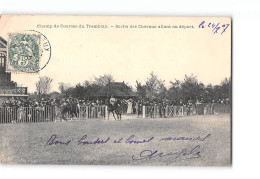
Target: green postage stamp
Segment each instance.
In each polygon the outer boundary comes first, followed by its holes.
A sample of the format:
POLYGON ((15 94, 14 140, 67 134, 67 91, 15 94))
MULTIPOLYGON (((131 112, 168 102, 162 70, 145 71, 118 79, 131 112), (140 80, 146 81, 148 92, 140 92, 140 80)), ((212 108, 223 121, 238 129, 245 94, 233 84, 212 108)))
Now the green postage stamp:
POLYGON ((6 70, 10 72, 20 72, 31 73, 35 73, 39 71, 40 46, 40 35, 30 34, 25 34, 18 33, 14 34, 9 34, 8 49, 7 68, 6 70))

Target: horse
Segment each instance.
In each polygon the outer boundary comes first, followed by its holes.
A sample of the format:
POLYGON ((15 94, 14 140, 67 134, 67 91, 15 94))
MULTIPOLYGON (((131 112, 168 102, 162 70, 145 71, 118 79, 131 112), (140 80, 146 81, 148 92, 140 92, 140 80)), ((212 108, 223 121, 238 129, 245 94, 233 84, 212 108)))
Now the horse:
POLYGON ((115 112, 117 108, 117 104, 116 103, 112 104, 109 102, 107 106, 108 114, 108 121, 109 119, 110 112, 112 112, 114 119, 116 120, 115 116, 115 112))
POLYGON ((121 120, 121 116, 123 111, 123 107, 124 107, 122 102, 121 101, 117 101, 116 106, 115 112, 117 116, 118 120, 121 120))
POLYGON ((77 115, 79 112, 79 108, 77 103, 73 103, 65 102, 60 106, 61 110, 60 109, 61 113, 61 118, 65 120, 67 120, 67 118, 73 119, 71 118, 77 117, 77 115))
POLYGON ((112 113, 115 120, 118 120, 116 119, 121 120, 121 115, 123 111, 123 105, 121 101, 116 101, 116 102, 112 104, 112 103, 109 102, 107 106, 108 112, 108 119, 109 121, 109 116, 112 111, 112 113), (116 113, 116 118, 115 116, 116 113))
POLYGON ((71 103, 70 105, 71 109, 70 107, 70 112, 72 119, 74 117, 78 117, 79 109, 80 109, 78 105, 76 104, 78 103, 73 102, 75 103, 71 103))
POLYGON ((66 103, 63 103, 61 106, 61 111, 60 109, 61 113, 61 118, 67 121, 68 116, 70 118, 71 117, 70 112, 71 112, 71 108, 70 104, 66 103))

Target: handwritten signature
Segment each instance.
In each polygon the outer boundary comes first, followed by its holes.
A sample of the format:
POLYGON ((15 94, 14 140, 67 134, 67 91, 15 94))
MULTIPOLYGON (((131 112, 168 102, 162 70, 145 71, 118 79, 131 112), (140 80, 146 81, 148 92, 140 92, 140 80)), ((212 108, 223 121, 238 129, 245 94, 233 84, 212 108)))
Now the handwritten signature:
POLYGON ((172 156, 173 158, 173 160, 179 159, 183 159, 184 160, 200 158, 201 156, 200 145, 198 145, 196 146, 190 150, 186 149, 186 148, 181 150, 181 151, 176 152, 170 151, 172 152, 160 152, 157 150, 145 150, 141 151, 139 155, 132 155, 132 160, 140 160, 158 158, 168 157, 172 156))

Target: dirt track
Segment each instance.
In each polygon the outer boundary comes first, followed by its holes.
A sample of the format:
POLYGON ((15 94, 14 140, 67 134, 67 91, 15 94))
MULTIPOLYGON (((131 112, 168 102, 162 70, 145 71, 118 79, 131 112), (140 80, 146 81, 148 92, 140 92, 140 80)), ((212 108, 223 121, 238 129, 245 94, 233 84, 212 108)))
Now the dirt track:
POLYGON ((146 119, 124 116, 122 121, 115 121, 111 119, 107 121, 100 119, 90 119, 86 121, 60 122, 0 124, 0 155, 1 163, 40 164, 82 164, 145 165, 199 165, 203 166, 208 165, 230 165, 230 159, 231 145, 230 141, 231 135, 230 131, 231 129, 230 114, 220 114, 216 115, 196 116, 177 118, 151 119, 146 119), (57 135, 54 140, 50 139, 52 135, 57 135), (83 140, 79 140, 86 135, 87 135, 83 140))

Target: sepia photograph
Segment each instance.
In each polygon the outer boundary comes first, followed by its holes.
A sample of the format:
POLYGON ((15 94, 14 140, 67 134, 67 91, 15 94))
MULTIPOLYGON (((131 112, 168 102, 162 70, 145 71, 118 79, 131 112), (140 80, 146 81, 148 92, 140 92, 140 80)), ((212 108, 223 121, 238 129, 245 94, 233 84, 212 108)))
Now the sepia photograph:
POLYGON ((230 17, 175 17, 143 16, 66 16, 44 15, 1 15, 0 24, 0 164, 40 164, 63 165, 119 165, 142 166, 232 166, 232 81, 231 34, 232 23, 230 17))

